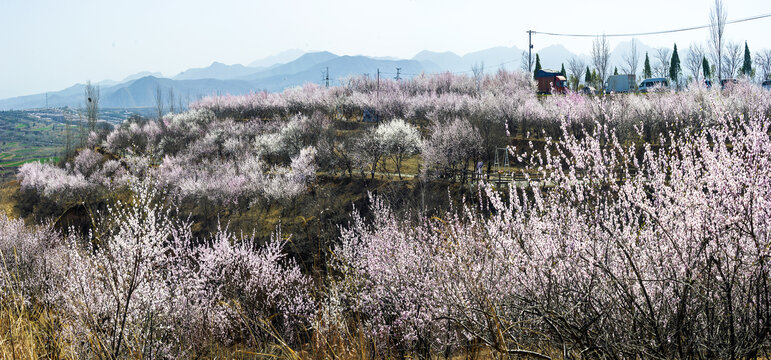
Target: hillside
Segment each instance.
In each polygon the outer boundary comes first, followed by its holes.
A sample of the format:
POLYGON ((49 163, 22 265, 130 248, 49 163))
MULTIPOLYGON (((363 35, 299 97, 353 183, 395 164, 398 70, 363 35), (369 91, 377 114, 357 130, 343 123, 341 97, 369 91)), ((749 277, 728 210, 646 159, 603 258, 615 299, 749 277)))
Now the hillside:
MULTIPOLYGON (((745 80, 726 90, 702 87, 643 94, 537 96, 530 73, 499 71, 478 77, 445 73, 409 79, 355 77, 343 88, 309 85, 272 93, 206 97, 184 111, 165 115, 162 121, 134 118, 89 136, 71 157, 59 164, 29 162, 20 167, 16 179, 0 188, 0 254, 8 265, 0 266, 0 295, 13 306, 1 307, 0 357, 16 352, 15 344, 26 338, 21 348, 72 352, 72 358, 231 358, 243 353, 286 359, 373 358, 446 358, 526 356, 538 358, 613 358, 620 354, 656 354, 656 358, 687 358, 678 354, 714 354, 715 358, 752 358, 769 345, 769 333, 753 331, 771 310, 756 306, 729 307, 725 304, 760 304, 771 298, 764 261, 769 257, 771 225, 771 146, 768 91, 745 80), (104 345, 86 339, 108 338, 122 331, 118 341, 104 345), (724 336, 733 326, 744 349, 724 336), (378 114, 379 122, 362 121, 365 112, 378 114)), ((34 140, 41 124, 23 118, 11 127, 34 140)), ((369 63, 355 56, 330 59, 364 71, 369 63)))

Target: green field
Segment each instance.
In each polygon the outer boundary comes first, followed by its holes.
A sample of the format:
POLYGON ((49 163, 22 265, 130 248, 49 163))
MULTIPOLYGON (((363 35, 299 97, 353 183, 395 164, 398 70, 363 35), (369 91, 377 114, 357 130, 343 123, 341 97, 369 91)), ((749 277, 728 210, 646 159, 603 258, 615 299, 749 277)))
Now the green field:
MULTIPOLYGON (((66 128, 70 127, 73 148, 79 147, 81 140, 79 136, 80 127, 78 122, 82 117, 77 109, 67 108, 53 108, 51 109, 38 109, 11 111, 0 111, 0 184, 13 179, 18 169, 23 164, 34 161, 58 161, 65 151, 66 147, 66 128)), ((153 109, 145 108, 136 109, 100 109, 99 118, 113 125, 119 124, 131 116, 138 114, 146 116, 153 113, 153 109)))
POLYGON ((60 157, 50 157, 52 158, 47 158, 31 159, 14 161, 4 162, 0 163, 0 167, 5 167, 9 168, 14 167, 19 167, 27 163, 38 161, 42 163, 51 162, 55 162, 59 161, 60 157))
MULTIPOLYGON (((0 111, 0 182, 5 182, 13 179, 19 167, 26 163, 35 161, 50 162, 56 162, 62 156, 65 149, 66 136, 64 119, 62 115, 66 111, 56 110, 38 110, 34 111, 0 111)), ((73 141, 77 141, 77 129, 73 129, 73 141)))

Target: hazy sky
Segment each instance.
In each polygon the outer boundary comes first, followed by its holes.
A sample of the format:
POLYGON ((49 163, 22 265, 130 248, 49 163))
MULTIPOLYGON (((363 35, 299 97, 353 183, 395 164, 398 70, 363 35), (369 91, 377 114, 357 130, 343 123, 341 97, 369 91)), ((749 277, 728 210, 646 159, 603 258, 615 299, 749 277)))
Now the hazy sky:
MULTIPOLYGON (((527 30, 568 33, 622 33, 655 31, 707 24, 713 0, 575 1, 396 0, 380 1, 352 0, 318 1, 281 0, 271 1, 189 0, 0 0, 0 98, 57 90, 88 80, 121 79, 128 75, 142 71, 162 72, 165 76, 173 76, 188 68, 208 66, 213 61, 244 64, 288 49, 327 50, 342 55, 392 56, 409 59, 422 50, 451 51, 462 54, 495 46, 516 46, 525 50, 527 43, 527 30)), ((726 38, 737 42, 747 40, 752 51, 771 47, 771 18, 726 26, 726 38)), ((693 42, 706 43, 707 29, 681 33, 640 37, 639 41, 654 47, 671 47, 675 41, 683 49, 693 42)), ((729 20, 771 13, 771 0, 724 0, 729 20)), ((592 40, 535 35, 535 50, 554 44, 562 44, 575 53, 590 53, 592 40)), ((627 38, 610 38, 611 48, 627 38)))

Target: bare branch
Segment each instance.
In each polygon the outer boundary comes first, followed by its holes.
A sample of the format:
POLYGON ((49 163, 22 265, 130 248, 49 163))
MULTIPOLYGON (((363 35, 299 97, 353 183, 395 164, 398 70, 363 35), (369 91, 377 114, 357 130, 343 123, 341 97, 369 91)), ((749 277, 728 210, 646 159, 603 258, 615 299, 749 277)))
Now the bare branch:
POLYGON ((727 18, 727 14, 723 5, 722 0, 715 0, 715 6, 710 14, 710 27, 709 38, 713 53, 713 59, 715 59, 718 65, 717 70, 718 78, 723 77, 722 56, 724 31, 727 18))
POLYGON ((579 82, 584 78, 585 69, 586 71, 586 66, 585 62, 577 57, 572 57, 568 62, 568 68, 571 75, 575 78, 574 90, 577 90, 579 82))
POLYGON ((741 66, 743 58, 743 54, 741 45, 733 42, 728 42, 725 47, 725 51, 723 57, 723 64, 724 78, 734 78, 737 74, 738 71, 741 66))
POLYGON ((758 74, 761 78, 762 81, 768 79, 771 74, 771 50, 767 49, 759 52, 755 55, 754 61, 758 69, 758 74))
POLYGON ((593 43, 592 54, 592 62, 594 66, 597 70, 599 74, 600 78, 600 83, 603 85, 606 79, 609 66, 610 51, 608 42, 606 36, 602 35, 604 36, 596 38, 593 43))
POLYGON ((700 79, 702 70, 703 60, 705 54, 704 50, 702 46, 697 44, 691 44, 688 49, 688 52, 685 60, 685 66, 693 77, 696 80, 700 79))
POLYGON ((85 97, 86 115, 90 132, 95 130, 95 124, 98 119, 98 112, 100 96, 100 90, 98 86, 93 86, 89 80, 86 85, 85 92, 85 97))
POLYGON ((155 99, 156 109, 159 121, 161 118, 162 120, 164 110, 163 95, 160 85, 157 85, 156 88, 155 99))
POLYGON ((666 48, 660 48, 655 51, 654 57, 658 62, 654 69, 654 73, 659 77, 667 78, 669 73, 669 69, 671 58, 670 49, 666 48))
POLYGON ((636 40, 632 38, 630 48, 628 53, 623 56, 623 61, 624 59, 625 65, 621 68, 627 74, 636 74, 639 62, 640 55, 638 52, 636 40))

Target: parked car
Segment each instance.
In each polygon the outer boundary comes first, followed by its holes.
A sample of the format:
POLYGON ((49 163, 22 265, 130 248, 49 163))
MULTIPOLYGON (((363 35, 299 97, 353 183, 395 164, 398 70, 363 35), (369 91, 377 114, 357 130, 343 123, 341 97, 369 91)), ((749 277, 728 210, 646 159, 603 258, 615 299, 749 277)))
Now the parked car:
POLYGON ((738 83, 738 80, 736 79, 723 79, 720 81, 721 87, 721 89, 725 89, 727 85, 728 87, 732 86, 738 83))
POLYGON ((590 86, 583 86, 580 90, 581 93, 587 95, 595 95, 598 93, 596 89, 594 87, 590 86))
POLYGON ((767 90, 771 90, 771 79, 770 79, 762 82, 762 87, 767 90))
POLYGON ((379 121, 379 117, 373 110, 365 109, 362 114, 362 116, 361 121, 364 122, 375 123, 379 121))
POLYGON ((638 92, 644 93, 662 89, 668 88, 669 84, 668 80, 665 78, 649 78, 651 79, 646 79, 641 82, 638 88, 638 92))

